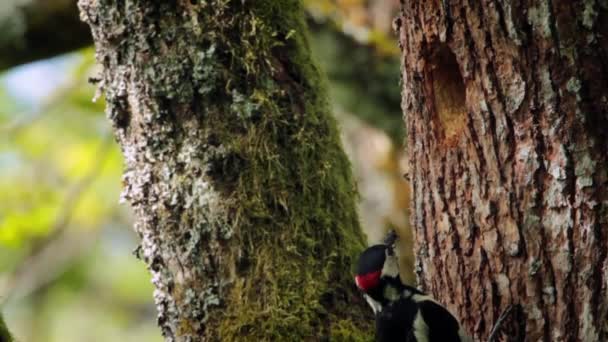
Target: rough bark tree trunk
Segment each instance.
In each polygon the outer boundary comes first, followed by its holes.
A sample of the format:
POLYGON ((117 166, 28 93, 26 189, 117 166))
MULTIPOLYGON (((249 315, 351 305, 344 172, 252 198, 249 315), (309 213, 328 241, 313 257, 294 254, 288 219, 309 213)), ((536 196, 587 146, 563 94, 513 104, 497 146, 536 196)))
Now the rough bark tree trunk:
POLYGON ((603 1, 537 0, 532 1, 466 0, 424 1, 406 0, 397 21, 403 53, 403 108, 407 125, 412 195, 412 223, 415 235, 416 267, 419 284, 449 306, 477 339, 485 338, 498 315, 510 303, 521 303, 527 341, 603 341, 608 339, 608 221, 608 3, 603 1))
POLYGON ((298 0, 129 1, 79 0, 81 15, 92 28, 99 63, 104 67, 100 80, 107 100, 107 114, 113 124, 126 161, 124 198, 134 207, 135 229, 143 239, 137 254, 148 264, 154 285, 159 324, 167 341, 255 341, 358 340, 371 336, 369 313, 351 282, 351 259, 364 247, 355 209, 355 192, 349 163, 341 148, 335 123, 331 115, 320 75, 310 59, 304 17, 298 0))

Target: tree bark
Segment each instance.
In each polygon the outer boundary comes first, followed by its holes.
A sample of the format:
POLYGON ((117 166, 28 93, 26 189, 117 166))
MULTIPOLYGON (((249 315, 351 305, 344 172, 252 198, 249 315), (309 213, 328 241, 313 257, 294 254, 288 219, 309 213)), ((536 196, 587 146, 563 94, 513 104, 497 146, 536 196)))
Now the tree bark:
POLYGON ((336 127, 325 96, 324 81, 310 59, 304 18, 299 1, 242 0, 180 1, 153 2, 143 1, 79 0, 81 15, 91 26, 99 62, 104 68, 100 79, 107 101, 107 111, 126 161, 124 198, 134 207, 135 229, 143 239, 135 253, 148 264, 154 285, 159 324, 167 341, 252 341, 361 340, 371 336, 370 315, 351 282, 352 257, 364 247, 355 209, 356 196, 349 163, 341 148, 336 127))
POLYGON ((403 109, 406 117, 412 194, 412 223, 415 235, 416 271, 420 286, 448 305, 477 339, 484 339, 500 313, 510 303, 521 303, 526 341, 602 341, 608 339, 608 221, 608 4, 604 1, 541 0, 531 1, 480 1, 446 0, 442 1, 405 1, 398 21, 403 55, 403 109))

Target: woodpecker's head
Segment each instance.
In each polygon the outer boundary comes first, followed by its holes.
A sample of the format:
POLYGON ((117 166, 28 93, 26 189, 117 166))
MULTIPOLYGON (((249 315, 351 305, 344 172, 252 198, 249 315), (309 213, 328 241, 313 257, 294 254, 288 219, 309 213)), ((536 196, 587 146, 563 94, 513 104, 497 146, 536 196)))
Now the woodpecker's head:
POLYGON ((369 247, 360 255, 355 277, 355 281, 358 288, 365 293, 376 299, 382 295, 382 287, 388 282, 400 282, 399 277, 399 272, 397 256, 395 255, 393 246, 396 236, 393 232, 384 244, 379 244, 369 247))
POLYGON ((379 245, 375 245, 368 248, 361 254, 359 258, 355 280, 357 287, 364 292, 370 292, 380 285, 380 279, 382 275, 382 270, 387 257, 386 252, 387 249, 385 245, 379 245))

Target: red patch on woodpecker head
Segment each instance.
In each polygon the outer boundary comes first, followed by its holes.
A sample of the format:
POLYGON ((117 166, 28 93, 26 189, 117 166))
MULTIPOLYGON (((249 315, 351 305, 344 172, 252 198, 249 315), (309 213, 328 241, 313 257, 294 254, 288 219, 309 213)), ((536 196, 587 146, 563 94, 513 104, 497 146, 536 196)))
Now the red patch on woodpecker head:
POLYGON ((372 272, 362 275, 355 275, 355 281, 358 288, 365 292, 366 292, 376 287, 380 283, 381 270, 372 272))

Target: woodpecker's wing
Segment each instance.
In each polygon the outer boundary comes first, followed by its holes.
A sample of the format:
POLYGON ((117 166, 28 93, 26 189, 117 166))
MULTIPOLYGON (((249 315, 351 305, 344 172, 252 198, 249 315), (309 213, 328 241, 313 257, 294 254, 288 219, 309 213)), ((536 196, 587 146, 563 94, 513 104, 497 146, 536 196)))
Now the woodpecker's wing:
POLYGON ((460 325, 454 316, 445 308, 431 299, 422 299, 417 301, 419 312, 414 321, 414 334, 418 342, 462 342, 460 331, 460 325))
POLYGON ((403 298, 395 302, 384 306, 376 315, 376 342, 417 342, 413 337, 413 329, 412 328, 414 320, 418 311, 417 305, 409 299, 403 298))

